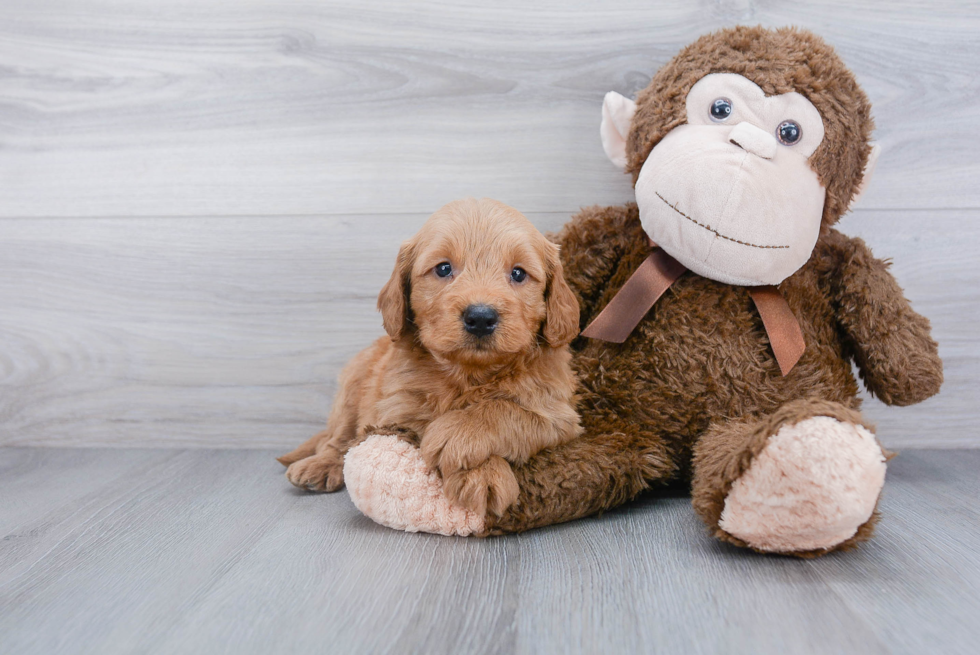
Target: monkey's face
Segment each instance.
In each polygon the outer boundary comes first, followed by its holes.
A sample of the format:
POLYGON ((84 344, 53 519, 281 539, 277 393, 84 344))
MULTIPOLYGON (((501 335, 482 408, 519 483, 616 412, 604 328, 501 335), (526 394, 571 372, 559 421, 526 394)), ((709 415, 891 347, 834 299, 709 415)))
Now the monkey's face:
POLYGON ((823 140, 824 128, 819 111, 803 96, 795 92, 766 97, 761 88, 741 75, 717 72, 704 77, 692 87, 686 99, 687 123, 672 130, 656 145, 641 168, 635 187, 641 221, 648 235, 678 261, 694 272, 717 281, 741 285, 778 284, 808 261, 820 231, 825 190, 807 161, 823 140))

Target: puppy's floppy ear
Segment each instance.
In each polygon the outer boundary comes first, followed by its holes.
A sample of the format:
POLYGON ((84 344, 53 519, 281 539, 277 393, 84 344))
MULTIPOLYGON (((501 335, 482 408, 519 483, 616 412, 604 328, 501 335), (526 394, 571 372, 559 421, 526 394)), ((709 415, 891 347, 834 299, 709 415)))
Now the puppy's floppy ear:
POLYGON ((553 347, 560 347, 568 344, 579 334, 580 311, 577 299, 565 280, 557 246, 549 242, 547 254, 548 270, 548 281, 545 293, 546 305, 546 318, 543 332, 546 340, 553 347))
POLYGON ((412 320, 410 302, 410 279, 415 253, 414 242, 406 241, 400 247, 395 266, 390 278, 379 293, 377 306, 382 315, 384 328, 392 340, 396 340, 409 330, 412 320))

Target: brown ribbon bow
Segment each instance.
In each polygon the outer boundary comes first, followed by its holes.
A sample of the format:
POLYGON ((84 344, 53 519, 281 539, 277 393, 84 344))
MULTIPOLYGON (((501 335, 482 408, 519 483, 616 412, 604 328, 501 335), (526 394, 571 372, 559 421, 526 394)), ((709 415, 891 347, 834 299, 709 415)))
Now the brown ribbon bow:
MULTIPOLYGON (((652 251, 607 305, 582 333, 585 337, 620 343, 624 341, 661 296, 688 269, 651 241, 652 251)), ((805 342, 798 322, 784 297, 774 285, 749 287, 749 293, 761 317, 782 375, 787 376, 805 351, 805 342)))

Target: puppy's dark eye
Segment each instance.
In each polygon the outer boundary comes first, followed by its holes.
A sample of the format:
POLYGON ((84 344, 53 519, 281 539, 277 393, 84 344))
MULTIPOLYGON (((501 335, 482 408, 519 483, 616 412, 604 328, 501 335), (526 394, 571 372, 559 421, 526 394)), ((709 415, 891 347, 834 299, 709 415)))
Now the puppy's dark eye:
POLYGON ((793 145, 801 139, 802 135, 802 128, 796 121, 788 120, 781 123, 777 129, 777 137, 779 141, 785 145, 793 145))
POLYGON ((439 277, 443 278, 447 277, 452 274, 452 265, 448 262, 442 262, 435 267, 435 272, 439 277))
POLYGON ((526 278, 527 274, 522 268, 518 267, 514 267, 511 273, 511 279, 515 282, 519 283, 523 282, 526 278))
POLYGON ((732 102, 726 98, 718 98, 712 102, 709 111, 712 121, 721 122, 727 120, 731 115, 733 108, 732 102))

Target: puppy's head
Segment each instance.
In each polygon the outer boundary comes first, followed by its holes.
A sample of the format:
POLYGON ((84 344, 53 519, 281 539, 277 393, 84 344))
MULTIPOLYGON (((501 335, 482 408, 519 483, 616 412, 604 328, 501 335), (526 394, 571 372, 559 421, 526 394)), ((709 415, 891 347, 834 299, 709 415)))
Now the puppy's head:
POLYGON ((447 204, 430 217, 418 234, 401 246, 393 274, 379 295, 378 305, 386 331, 395 340, 412 333, 425 348, 441 358, 461 364, 482 365, 501 362, 542 345, 558 347, 568 344, 578 333, 579 305, 564 279, 556 245, 549 242, 522 214, 498 201, 467 199, 447 204))

